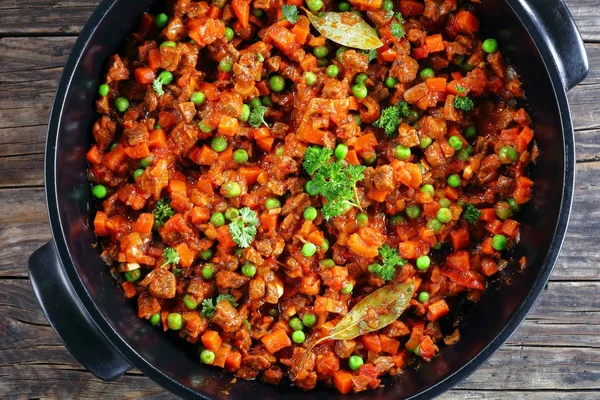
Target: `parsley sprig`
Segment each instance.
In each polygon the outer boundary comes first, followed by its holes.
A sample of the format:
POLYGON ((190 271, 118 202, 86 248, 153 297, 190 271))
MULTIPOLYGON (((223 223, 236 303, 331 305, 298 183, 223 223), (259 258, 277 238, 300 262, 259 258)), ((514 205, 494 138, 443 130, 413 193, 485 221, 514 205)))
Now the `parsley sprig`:
POLYGON ((389 245, 385 244, 379 249, 379 254, 381 258, 381 263, 374 263, 369 266, 369 271, 379 276, 386 281, 389 281, 393 279, 396 273, 396 267, 398 266, 402 267, 406 264, 406 260, 399 256, 398 251, 392 248, 389 245))
POLYGON ((387 136, 394 136, 397 132, 398 128, 401 123, 401 118, 409 118, 409 108, 408 103, 404 102, 400 102, 395 105, 385 108, 382 112, 380 118, 373 123, 373 126, 384 129, 387 136))
POLYGON ((309 175, 314 176, 310 186, 314 191, 315 195, 321 195, 327 200, 321 211, 326 220, 343 214, 353 207, 361 208, 359 201, 356 184, 364 178, 364 171, 367 167, 360 165, 345 164, 341 161, 336 161, 329 163, 332 153, 331 149, 312 146, 307 149, 304 158, 303 167, 309 175))
POLYGON ((242 248, 248 248, 254 239, 256 235, 259 222, 256 212, 247 207, 240 209, 238 217, 234 219, 229 223, 228 228, 233 240, 242 248))
POLYGON ((480 210, 470 203, 468 203, 465 208, 462 214, 463 219, 469 223, 469 224, 476 225, 479 220, 482 214, 481 210, 480 210))
POLYGON ((454 101, 454 106, 456 109, 460 109, 466 111, 472 111, 474 107, 474 102, 468 96, 462 97, 457 96, 454 101))
POLYGON ((233 307, 238 307, 234 297, 230 294, 220 294, 214 299, 207 299, 203 300, 202 305, 201 315, 208 318, 212 318, 216 310, 216 306, 220 301, 225 300, 229 302, 233 307))
POLYGON ((405 31, 402 25, 403 21, 403 17, 400 13, 396 13, 394 14, 398 22, 392 22, 390 29, 391 33, 396 37, 400 39, 405 37, 405 31))
POLYGON ((290 23, 294 24, 298 21, 299 15, 297 7, 294 5, 283 5, 282 8, 282 12, 283 16, 282 19, 288 20, 290 23))
POLYGON ((248 122, 252 127, 257 128, 264 124, 268 127, 268 125, 264 119, 264 116, 266 112, 267 108, 265 106, 259 105, 261 106, 252 107, 248 122))
POLYGON ((169 264, 177 265, 180 261, 180 257, 176 250, 172 248, 168 247, 163 251, 163 257, 165 262, 161 265, 161 268, 169 264))
POLYGON ((171 199, 165 198, 161 198, 156 204, 153 213, 155 225, 160 226, 164 225, 167 220, 175 214, 175 212, 170 206, 171 199))

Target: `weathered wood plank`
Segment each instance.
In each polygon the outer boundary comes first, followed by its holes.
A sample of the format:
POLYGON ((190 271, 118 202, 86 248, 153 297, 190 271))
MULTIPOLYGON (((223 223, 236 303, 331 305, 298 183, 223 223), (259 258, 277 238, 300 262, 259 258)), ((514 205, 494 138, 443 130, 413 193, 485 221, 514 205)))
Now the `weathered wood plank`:
POLYGON ((596 0, 565 0, 579 28, 584 40, 589 41, 596 41, 600 40, 600 27, 598 23, 598 19, 600 16, 600 11, 596 0))
POLYGON ((439 397, 440 400, 463 400, 467 399, 472 400, 484 399, 489 400, 504 400, 508 399, 531 400, 546 400, 550 399, 561 400, 597 400, 598 394, 594 391, 562 390, 564 391, 544 390, 501 390, 495 391, 483 389, 471 390, 467 390, 455 389, 439 397))

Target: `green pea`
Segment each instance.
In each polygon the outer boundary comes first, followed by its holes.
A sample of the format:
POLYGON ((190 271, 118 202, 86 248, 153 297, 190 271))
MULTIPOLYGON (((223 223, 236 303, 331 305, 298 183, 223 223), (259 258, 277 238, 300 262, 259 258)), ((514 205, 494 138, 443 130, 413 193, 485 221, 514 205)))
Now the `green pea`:
POLYGON ((183 324, 183 320, 181 314, 177 313, 169 313, 167 317, 168 328, 172 330, 179 330, 182 328, 183 324))
POLYGON ((92 195, 98 199, 103 199, 107 194, 107 189, 104 185, 100 184, 93 186, 92 191, 92 195))
POLYGON ((398 81, 396 78, 389 76, 387 77, 386 77, 384 82, 387 87, 391 89, 394 88, 398 81))
POLYGON ((253 108, 257 108, 262 106, 262 103, 260 98, 255 98, 250 101, 250 106, 253 108))
POLYGON ((496 214, 499 219, 504 220, 511 217, 513 214, 512 210, 508 202, 499 202, 494 206, 496 214))
POLYGON ((213 252, 210 248, 200 253, 200 258, 203 260, 208 260, 212 257, 213 253, 213 252))
POLYGON ((299 330, 292 332, 292 340, 294 343, 301 344, 305 341, 306 337, 304 332, 300 330, 299 330))
POLYGON ((210 132, 214 130, 214 128, 207 123, 207 122, 203 120, 198 123, 198 125, 199 129, 203 132, 206 133, 210 132))
POLYGON ((323 242, 320 247, 320 248, 323 252, 327 252, 329 249, 329 243, 328 239, 325 238, 323 242))
POLYGON ((159 28, 164 28, 167 24, 169 20, 169 17, 164 13, 160 13, 162 14, 158 14, 155 18, 155 25, 159 28))
POLYGON ((218 68, 223 72, 229 72, 231 71, 233 67, 233 63, 231 60, 224 58, 219 62, 219 64, 218 68))
POLYGON ((426 149, 427 148, 432 144, 433 140, 429 137, 424 136, 424 137, 420 139, 420 146, 422 149, 426 149))
POLYGON ((211 214, 210 222, 217 227, 223 226, 225 223, 225 218, 223 214, 224 213, 218 212, 211 214))
POLYGON ((306 0, 306 3, 308 7, 311 11, 320 11, 323 6, 323 1, 321 0, 306 0))
POLYGON ((473 152, 474 148, 472 147, 474 146, 468 145, 465 149, 469 155, 473 152))
POLYGON ((476 128, 472 126, 470 126, 466 128, 465 133, 465 137, 469 139, 470 139, 474 138, 477 134, 476 128))
POLYGON ((231 221, 238 217, 239 217, 239 210, 233 207, 230 207, 225 211, 224 215, 226 219, 231 221))
POLYGON ((309 314, 311 313, 307 314, 304 314, 303 318, 302 316, 302 321, 303 325, 310 328, 314 326, 316 324, 317 320, 317 318, 315 314, 309 314))
POLYGON ((419 75, 422 80, 426 80, 435 76, 435 73, 433 69, 431 68, 426 68, 422 70, 421 70, 419 74, 419 75))
POLYGON ((183 297, 183 302, 186 307, 187 308, 191 310, 196 309, 198 305, 195 299, 191 295, 187 294, 183 297))
POLYGON ((353 94, 356 98, 361 99, 362 99, 366 98, 368 94, 368 90, 366 86, 363 84, 357 84, 352 87, 353 94))
POLYGON ((311 196, 315 196, 319 194, 319 191, 318 186, 317 188, 312 180, 311 181, 307 181, 305 185, 305 192, 311 196))
POLYGON ((457 158, 461 161, 466 162, 468 159, 469 158, 469 154, 467 150, 465 149, 460 149, 456 154, 457 158))
POLYGON ((497 40, 491 38, 485 40, 482 45, 483 50, 487 53, 492 53, 498 50, 498 44, 497 40))
POLYGON ((281 207, 281 203, 278 199, 274 198, 270 198, 266 200, 265 205, 266 209, 270 210, 272 209, 276 209, 281 207))
POLYGON ((252 13, 255 17, 260 18, 264 15, 264 11, 261 9, 254 9, 253 8, 252 13))
POLYGON ((306 242, 303 246, 301 251, 302 255, 306 257, 310 257, 314 255, 316 253, 317 249, 316 245, 311 242, 306 242))
POLYGON ((320 266, 327 269, 332 268, 335 266, 335 263, 333 259, 324 259, 319 262, 320 266))
POLYGON ((317 81, 317 77, 315 73, 308 71, 310 72, 306 72, 304 76, 305 82, 308 86, 312 86, 316 84, 317 81))
POLYGON ((395 157, 400 160, 406 160, 410 159, 411 155, 411 149, 402 145, 398 145, 395 149, 395 157))
POLYGON ((275 92, 280 92, 284 90, 285 88, 285 81, 283 77, 278 75, 273 75, 269 80, 269 87, 275 92))
POLYGON ((200 105, 204 103, 206 99, 206 97, 204 93, 200 91, 195 91, 191 96, 190 101, 194 103, 196 106, 200 105))
POLYGON ((268 96, 264 96, 262 99, 262 105, 267 106, 272 106, 272 102, 270 97, 268 96))
POLYGON ((342 56, 345 51, 347 51, 347 48, 343 46, 340 46, 336 51, 335 56, 338 60, 339 61, 341 62, 343 58, 343 56, 342 56))
POLYGON ((172 72, 168 71, 162 71, 159 75, 158 79, 165 85, 172 83, 174 76, 172 72))
POLYGON ((441 230, 442 224, 439 220, 435 219, 430 219, 427 224, 427 228, 432 229, 433 229, 435 233, 437 233, 441 230))
POLYGON ((430 256, 424 255, 419 257, 418 257, 416 261, 416 265, 419 270, 426 270, 430 267, 431 261, 429 257, 430 256))
POLYGON ((458 65, 462 65, 466 59, 467 58, 463 55, 458 55, 454 60, 455 64, 458 65))
POLYGON ((359 213, 356 218, 358 225, 363 227, 367 225, 368 223, 368 217, 367 215, 363 213, 359 213))
POLYGON ((391 0, 384 0, 382 5, 382 9, 386 11, 392 11, 394 7, 393 1, 391 0))
POLYGON ((255 265, 249 262, 246 262, 242 267, 242 274, 248 277, 253 277, 256 273, 257 269, 255 265))
POLYGON ((153 157, 154 156, 149 156, 140 160, 140 163, 141 167, 146 168, 147 168, 152 165, 154 160, 153 157))
POLYGON ((115 105, 116 109, 120 112, 124 112, 128 110, 130 104, 128 100, 126 98, 122 97, 117 97, 115 100, 115 105))
POLYGON ((424 185, 423 185, 421 189, 422 192, 431 195, 429 196, 433 196, 435 194, 435 190, 433 186, 434 185, 428 184, 424 185))
POLYGON ((451 136, 448 141, 449 145, 454 149, 458 151, 459 150, 462 148, 463 144, 461 139, 457 136, 451 136))
POLYGON ((329 77, 334 78, 338 75, 339 71, 339 69, 337 65, 336 65, 333 64, 328 66, 326 72, 329 77))
POLYGON ((358 114, 354 115, 355 120, 356 124, 356 125, 360 126, 362 123, 362 122, 359 115, 358 114))
POLYGON ((441 242, 437 242, 433 247, 432 245, 432 249, 438 250, 442 247, 442 243, 441 242))
POLYGON ((177 45, 174 41, 164 41, 166 42, 162 42, 160 46, 161 49, 165 47, 170 47, 174 48, 178 46, 177 45))
POLYGON ((429 301, 430 297, 429 293, 427 292, 420 292, 418 296, 418 301, 422 303, 425 303, 429 301))
POLYGON ((237 197, 241 195, 241 186, 236 182, 228 182, 223 185, 224 196, 227 198, 232 198, 237 197))
POLYGON ((499 235, 495 235, 492 239, 492 246, 495 250, 499 251, 504 250, 507 246, 507 239, 504 235, 498 234, 499 235))
POLYGON ((246 150, 242 149, 239 149, 234 152, 233 157, 235 163, 241 164, 245 163, 249 160, 249 156, 246 150))
POLYGON ((329 52, 329 49, 325 46, 318 46, 313 49, 313 54, 318 58, 322 58, 326 57, 329 52))
POLYGON ((355 83, 358 85, 364 85, 367 79, 368 79, 368 75, 364 73, 360 73, 362 74, 357 75, 355 79, 355 83))
POLYGON ((352 355, 348 360, 348 366, 351 370, 356 371, 361 367, 364 363, 363 359, 359 356, 355 355, 352 355))
POLYGON ((459 187, 461 184, 461 180, 460 176, 456 174, 453 174, 449 176, 447 180, 448 185, 454 188, 459 187))
POLYGON ((298 330, 302 330, 304 327, 302 322, 299 317, 295 317, 291 319, 290 318, 289 325, 292 329, 296 331, 298 330))
POLYGON ((410 122, 414 122, 418 120, 419 118, 419 113, 416 111, 413 110, 409 112, 409 120, 410 122))
POLYGON ((374 165, 376 163, 377 159, 377 155, 375 153, 373 156, 364 158, 364 163, 367 165, 374 165))
POLYGON ((438 210, 437 215, 437 220, 442 223, 448 223, 453 220, 453 216, 452 211, 448 208, 443 207, 438 210))
POLYGON ((151 325, 156 326, 160 325, 161 319, 160 313, 156 313, 151 316, 149 320, 151 324, 151 325))
POLYGON ((278 156, 280 156, 284 154, 284 148, 283 146, 278 148, 277 149, 275 153, 278 156))
POLYGON ((101 86, 100 84, 98 91, 99 95, 103 97, 108 95, 110 89, 108 84, 102 84, 101 86))
POLYGON ((234 37, 235 34, 232 28, 228 27, 226 27, 225 33, 225 37, 227 40, 228 41, 232 41, 234 37))
POLYGON ((228 146, 227 140, 223 137, 221 136, 217 136, 216 138, 215 136, 211 142, 211 148, 216 152, 222 152, 226 150, 228 146))
POLYGON ((242 109, 241 115, 237 117, 240 121, 247 122, 250 116, 251 112, 250 108, 247 104, 243 104, 242 109))
POLYGON ((318 214, 316 208, 312 207, 308 207, 304 210, 303 215, 304 219, 311 221, 315 220, 317 218, 318 214))
POLYGON ((451 201, 450 200, 446 198, 443 198, 438 201, 441 207, 446 208, 447 208, 451 205, 451 201))
POLYGON ((391 222, 393 226, 396 226, 401 223, 404 222, 405 218, 401 215, 399 214, 392 217, 391 222))
POLYGON ((215 273, 215 268, 214 264, 210 263, 206 263, 202 270, 202 274, 204 278, 208 280, 213 278, 215 273))
POLYGON ((113 142, 108 148, 109 153, 110 152, 115 149, 118 145, 118 143, 117 142, 113 142))
POLYGON ((212 350, 205 349, 201 351, 200 355, 200 359, 202 363, 206 364, 211 365, 214 363, 215 359, 215 354, 212 350))
POLYGON ((124 273, 124 276, 127 281, 132 283, 137 281, 141 276, 141 270, 139 269, 133 269, 135 270, 128 271, 124 273))
POLYGON ((347 155, 349 150, 347 146, 343 144, 338 144, 335 149, 334 151, 334 155, 336 159, 340 160, 344 160, 345 159, 347 155))
POLYGON ((352 293, 353 289, 353 284, 350 282, 346 282, 340 292, 346 295, 352 293))
POLYGON ((421 210, 419 206, 417 205, 411 205, 407 207, 406 208, 406 213, 409 218, 414 219, 418 218, 421 212, 421 210))
POLYGON ((343 1, 338 4, 338 11, 343 12, 345 12, 350 11, 351 7, 350 3, 343 1))
POLYGON ((513 212, 515 212, 515 213, 520 211, 520 207, 519 205, 514 198, 509 198, 507 201, 507 202, 510 206, 513 212))
POLYGON ((498 154, 500 159, 503 164, 511 164, 518 159, 518 155, 516 151, 513 147, 505 146, 500 149, 499 154, 498 154))

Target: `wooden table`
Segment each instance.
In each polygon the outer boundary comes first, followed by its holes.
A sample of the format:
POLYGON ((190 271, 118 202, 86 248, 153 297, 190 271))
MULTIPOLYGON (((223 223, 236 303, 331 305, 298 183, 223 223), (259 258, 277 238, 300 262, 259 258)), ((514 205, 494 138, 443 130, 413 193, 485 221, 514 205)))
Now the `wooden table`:
MULTIPOLYGON (((173 397, 136 370, 129 372, 115 382, 105 383, 92 376, 67 351, 48 324, 36 301, 27 277, 27 259, 32 252, 50 239, 43 189, 43 153, 47 121, 55 89, 63 66, 79 31, 97 4, 97 0, 0 0, 0 397, 107 398, 173 397)), ((600 399, 600 250, 596 248, 600 229, 600 106, 600 8, 597 0, 568 0, 569 4, 586 41, 591 67, 589 78, 569 94, 576 129, 577 177, 574 208, 564 248, 546 290, 525 322, 489 362, 443 398, 600 399)))

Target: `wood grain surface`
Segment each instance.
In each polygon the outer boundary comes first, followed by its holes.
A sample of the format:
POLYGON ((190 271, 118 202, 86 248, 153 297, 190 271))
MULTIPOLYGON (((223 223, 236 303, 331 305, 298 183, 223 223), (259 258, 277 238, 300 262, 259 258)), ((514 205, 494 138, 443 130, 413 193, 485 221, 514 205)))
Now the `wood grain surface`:
MULTIPOLYGON (((129 372, 115 382, 102 382, 85 370, 67 351, 46 321, 36 301, 27 278, 27 259, 32 252, 50 239, 43 189, 43 154, 46 126, 55 89, 65 61, 79 31, 97 4, 96 0, 0 0, 0 398, 27 398, 164 399, 175 398, 136 370, 129 372)), ((600 399, 600 252, 597 245, 600 228, 600 38, 600 5, 597 0, 566 0, 586 41, 591 68, 588 79, 569 93, 576 130, 577 174, 574 209, 563 250, 546 290, 527 319, 505 346, 474 374, 440 399, 600 399)))

